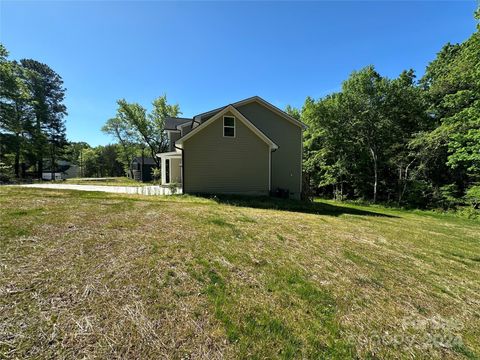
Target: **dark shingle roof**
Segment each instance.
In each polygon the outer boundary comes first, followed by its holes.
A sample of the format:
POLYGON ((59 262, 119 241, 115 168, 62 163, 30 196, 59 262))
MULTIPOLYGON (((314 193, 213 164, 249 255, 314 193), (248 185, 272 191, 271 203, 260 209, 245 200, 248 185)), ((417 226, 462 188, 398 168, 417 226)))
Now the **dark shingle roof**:
POLYGON ((169 117, 165 119, 165 130, 177 130, 177 126, 180 125, 187 123, 192 121, 192 119, 187 118, 169 117))
MULTIPOLYGON (((147 165, 156 165, 156 163, 154 159, 149 157, 144 157, 143 160, 144 164, 147 165)), ((142 157, 135 157, 132 162, 136 162, 140 164, 142 163, 142 157)))

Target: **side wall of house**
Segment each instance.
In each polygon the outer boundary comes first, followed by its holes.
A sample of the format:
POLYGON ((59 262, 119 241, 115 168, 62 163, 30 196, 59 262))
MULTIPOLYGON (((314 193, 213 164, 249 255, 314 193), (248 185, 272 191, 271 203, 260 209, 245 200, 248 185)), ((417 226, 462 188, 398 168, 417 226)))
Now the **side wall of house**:
POLYGON ((302 129, 269 109, 255 102, 252 102, 236 108, 251 122, 274 142, 279 148, 272 153, 272 175, 271 186, 272 190, 279 188, 284 189, 288 189, 290 193, 290 197, 300 199, 302 182, 301 178, 302 166, 301 162, 302 150, 302 129))
MULTIPOLYGON (((267 195, 269 191, 269 161, 270 151, 269 146, 238 119, 235 120, 236 133, 234 138, 223 136, 223 116, 207 126, 196 135, 188 139, 183 143, 184 155, 184 188, 186 193, 215 193, 257 195, 267 195)), ((231 116, 233 114, 225 114, 231 116)))

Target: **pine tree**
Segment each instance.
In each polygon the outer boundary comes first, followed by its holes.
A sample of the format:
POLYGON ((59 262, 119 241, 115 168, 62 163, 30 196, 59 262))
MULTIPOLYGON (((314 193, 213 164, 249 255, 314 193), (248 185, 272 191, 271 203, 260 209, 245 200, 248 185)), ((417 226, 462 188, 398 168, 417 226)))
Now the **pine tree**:
POLYGON ((63 86, 63 81, 61 77, 47 65, 31 59, 24 59, 19 62, 28 71, 28 75, 26 83, 32 95, 35 118, 35 125, 32 135, 33 144, 35 148, 36 155, 37 171, 39 177, 42 176, 44 164, 44 157, 48 155, 50 159, 51 163, 52 178, 54 178, 55 164, 57 159, 66 143, 65 115, 67 115, 66 107, 63 103, 66 89, 63 86))

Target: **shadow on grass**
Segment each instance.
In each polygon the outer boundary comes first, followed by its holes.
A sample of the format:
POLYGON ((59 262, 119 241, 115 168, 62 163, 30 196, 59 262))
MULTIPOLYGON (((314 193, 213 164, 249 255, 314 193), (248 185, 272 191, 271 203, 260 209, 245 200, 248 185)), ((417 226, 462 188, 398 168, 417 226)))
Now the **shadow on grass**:
POLYGON ((372 216, 394 218, 398 216, 381 213, 353 208, 339 205, 335 205, 319 202, 305 202, 305 201, 281 199, 269 197, 254 197, 231 195, 217 195, 195 194, 197 196, 209 199, 221 204, 226 204, 236 206, 264 209, 269 209, 320 215, 339 216, 345 214, 363 216, 372 216))
POLYGON ((297 200, 273 198, 265 196, 260 197, 233 195, 193 194, 189 195, 165 196, 140 196, 117 193, 113 193, 57 189, 45 189, 23 188, 22 194, 27 196, 38 197, 37 190, 42 190, 42 197, 47 197, 58 198, 60 192, 65 197, 91 199, 103 200, 108 199, 119 199, 130 202, 153 202, 157 203, 161 197, 163 203, 168 203, 170 199, 175 202, 188 196, 191 200, 186 203, 196 203, 195 199, 199 200, 201 199, 206 200, 205 205, 210 201, 220 204, 226 204, 234 206, 277 210, 319 215, 338 216, 346 214, 350 215, 382 217, 391 218, 398 218, 398 216, 366 210, 358 209, 346 206, 329 204, 322 202, 306 202, 297 200), (24 191, 27 189, 32 191, 24 191))

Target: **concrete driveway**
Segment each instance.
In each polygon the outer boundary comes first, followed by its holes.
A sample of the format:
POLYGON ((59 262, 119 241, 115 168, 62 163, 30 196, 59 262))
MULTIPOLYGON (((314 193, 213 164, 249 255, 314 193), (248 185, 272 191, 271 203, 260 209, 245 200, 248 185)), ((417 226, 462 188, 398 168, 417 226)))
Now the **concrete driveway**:
MULTIPOLYGON (((134 186, 118 186, 86 185, 64 184, 25 184, 23 185, 17 185, 17 186, 29 188, 52 189, 67 190, 90 191, 94 191, 112 193, 134 194, 147 195, 170 195, 170 190, 168 187, 156 186, 142 186, 138 187, 134 186)), ((177 189, 177 194, 181 193, 181 189, 177 189)))

